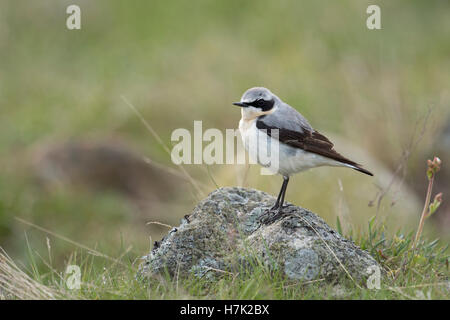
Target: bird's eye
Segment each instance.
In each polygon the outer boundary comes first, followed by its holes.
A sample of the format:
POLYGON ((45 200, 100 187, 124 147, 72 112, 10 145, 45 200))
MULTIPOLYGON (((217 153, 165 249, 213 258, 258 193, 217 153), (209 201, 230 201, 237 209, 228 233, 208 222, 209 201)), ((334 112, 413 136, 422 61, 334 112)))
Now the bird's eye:
POLYGON ((263 106, 265 101, 262 99, 258 99, 255 103, 255 104, 257 107, 261 107, 263 106))

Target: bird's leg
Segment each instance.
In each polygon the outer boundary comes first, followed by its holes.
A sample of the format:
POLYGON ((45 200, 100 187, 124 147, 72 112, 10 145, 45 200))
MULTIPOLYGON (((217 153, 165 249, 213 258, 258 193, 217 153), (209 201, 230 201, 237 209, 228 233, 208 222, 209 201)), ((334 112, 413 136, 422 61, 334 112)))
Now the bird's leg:
POLYGON ((275 221, 283 214, 282 209, 286 207, 283 207, 283 206, 285 195, 285 194, 289 180, 289 177, 282 176, 284 180, 281 189, 274 206, 270 209, 264 214, 260 217, 260 221, 265 224, 267 224, 271 223, 275 221), (274 210, 276 212, 273 214, 274 210))
POLYGON ((284 180, 278 196, 276 201, 274 205, 270 210, 271 211, 279 208, 280 206, 280 200, 283 194, 286 182, 285 178, 284 180))
POLYGON ((284 200, 287 187, 289 181, 289 177, 283 176, 284 181, 283 182, 280 192, 278 196, 275 205, 269 210, 272 211, 278 209, 278 210, 280 213, 283 207, 284 200))
POLYGON ((282 213, 282 209, 284 208, 283 204, 284 204, 285 195, 287 188, 288 183, 289 181, 289 177, 283 176, 284 182, 283 180, 282 193, 281 200, 279 204, 278 210, 278 214, 280 214, 282 213))

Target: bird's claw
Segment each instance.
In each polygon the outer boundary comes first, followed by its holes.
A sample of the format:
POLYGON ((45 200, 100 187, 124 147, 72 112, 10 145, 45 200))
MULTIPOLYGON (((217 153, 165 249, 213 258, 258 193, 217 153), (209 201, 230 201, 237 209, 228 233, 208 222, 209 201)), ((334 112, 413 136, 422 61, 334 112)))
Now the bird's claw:
POLYGON ((292 205, 288 204, 287 205, 281 206, 273 206, 273 207, 269 209, 259 217, 259 221, 263 224, 269 224, 274 222, 284 215, 284 213, 283 209, 284 209, 292 205))

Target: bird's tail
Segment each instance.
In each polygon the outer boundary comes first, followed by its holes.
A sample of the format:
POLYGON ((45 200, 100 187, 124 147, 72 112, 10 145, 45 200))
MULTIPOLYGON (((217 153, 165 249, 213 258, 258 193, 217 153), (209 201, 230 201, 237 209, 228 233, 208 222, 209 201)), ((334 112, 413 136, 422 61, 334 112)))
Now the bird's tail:
POLYGON ((370 176, 375 176, 371 172, 363 168, 359 165, 349 165, 349 167, 360 172, 361 172, 370 176))

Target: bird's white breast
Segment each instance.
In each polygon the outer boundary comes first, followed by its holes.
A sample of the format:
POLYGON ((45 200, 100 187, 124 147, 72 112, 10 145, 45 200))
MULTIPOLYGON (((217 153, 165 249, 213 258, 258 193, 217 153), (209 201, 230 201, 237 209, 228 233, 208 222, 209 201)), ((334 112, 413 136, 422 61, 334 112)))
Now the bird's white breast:
POLYGON ((305 151, 301 149, 292 147, 272 138, 256 127, 256 119, 248 120, 241 119, 239 123, 239 128, 244 146, 248 152, 251 159, 270 170, 274 173, 278 173, 287 176, 312 168, 325 165, 332 166, 343 165, 335 161, 317 154, 305 151), (273 159, 277 157, 278 164, 269 168, 268 159, 273 159))

